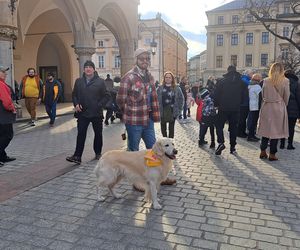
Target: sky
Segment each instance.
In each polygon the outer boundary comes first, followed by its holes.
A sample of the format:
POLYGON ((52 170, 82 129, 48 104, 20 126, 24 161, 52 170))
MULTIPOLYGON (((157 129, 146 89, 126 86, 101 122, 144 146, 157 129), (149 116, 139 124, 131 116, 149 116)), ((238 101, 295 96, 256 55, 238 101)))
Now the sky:
POLYGON ((174 28, 184 37, 188 44, 188 58, 189 58, 198 54, 206 49, 206 31, 205 27, 207 24, 207 17, 205 12, 232 1, 233 0, 140 0, 140 4, 138 9, 142 19, 155 18, 157 12, 160 12, 164 21, 174 28))

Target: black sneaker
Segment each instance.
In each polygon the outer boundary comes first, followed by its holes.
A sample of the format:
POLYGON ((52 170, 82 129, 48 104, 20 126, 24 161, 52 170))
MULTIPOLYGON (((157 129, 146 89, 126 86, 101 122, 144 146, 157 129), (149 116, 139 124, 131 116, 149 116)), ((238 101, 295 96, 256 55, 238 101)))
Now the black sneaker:
POLYGON ((0 161, 0 167, 4 166, 4 162, 0 161))
POLYGON ((230 154, 236 154, 237 153, 235 147, 231 147, 230 150, 230 154))
POLYGON ((288 144, 287 149, 290 150, 294 150, 295 148, 292 144, 288 144))
POLYGON ((256 137, 257 138, 253 137, 249 137, 248 136, 247 141, 256 142, 260 140, 260 139, 256 137))
POLYGON ((99 160, 100 159, 102 155, 100 154, 96 154, 95 156, 95 160, 99 160))
POLYGON ((104 122, 107 127, 109 124, 109 123, 106 119, 105 122, 104 122))
POLYGON ((222 151, 225 149, 225 145, 222 143, 220 144, 219 144, 215 152, 215 155, 221 155, 222 151))
POLYGON ((81 157, 72 155, 73 156, 66 157, 66 159, 67 161, 79 164, 81 164, 81 157))
POLYGON ((210 146, 208 147, 212 148, 215 148, 215 142, 211 142, 210 146))
POLYGON ((6 156, 5 158, 1 158, 0 161, 4 163, 7 162, 13 161, 17 159, 14 157, 10 157, 6 156))

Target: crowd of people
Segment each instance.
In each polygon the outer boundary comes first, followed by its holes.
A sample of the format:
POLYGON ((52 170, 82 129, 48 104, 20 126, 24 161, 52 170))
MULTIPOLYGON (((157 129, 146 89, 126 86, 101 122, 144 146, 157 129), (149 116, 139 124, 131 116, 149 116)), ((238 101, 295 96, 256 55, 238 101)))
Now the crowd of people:
MULTIPOLYGON (((206 86, 190 87, 186 76, 182 77, 181 82, 177 85, 175 77, 171 71, 165 72, 161 83, 157 84, 148 69, 150 62, 150 54, 148 50, 140 48, 135 51, 135 66, 122 77, 119 88, 114 88, 114 82, 108 73, 105 80, 99 77, 92 61, 85 62, 82 76, 75 81, 72 96, 73 103, 77 120, 77 133, 76 148, 74 154, 65 159, 80 165, 88 127, 91 122, 95 133, 93 147, 96 160, 101 157, 103 141, 102 134, 104 120, 105 125, 109 125, 109 120, 112 124, 116 116, 124 123, 127 136, 127 151, 138 151, 142 139, 147 149, 151 149, 156 140, 154 122, 160 122, 161 133, 163 137, 175 138, 175 122, 186 123, 191 115, 190 109, 192 105, 197 104, 197 112, 196 119, 199 123, 199 137, 198 144, 200 148, 209 142, 204 139, 209 128, 210 132, 210 148, 215 148, 215 154, 220 156, 225 147, 224 126, 228 121, 229 142, 231 155, 236 153, 237 137, 246 138, 251 142, 260 142, 260 158, 267 158, 271 161, 278 160, 276 155, 278 140, 280 140, 280 148, 285 148, 285 139, 288 139, 287 150, 295 149, 293 142, 296 121, 300 116, 300 88, 298 78, 292 71, 284 71, 282 63, 275 63, 271 65, 268 76, 264 78, 258 73, 248 69, 241 75, 233 64, 229 66, 225 75, 217 80, 209 76, 206 86), (107 110, 105 118, 103 114, 103 109, 107 110), (270 146, 269 154, 265 150, 270 146)), ((29 68, 26 76, 22 79, 19 90, 19 97, 24 98, 26 107, 31 117, 30 125, 34 126, 36 118, 36 106, 42 99, 50 119, 50 126, 54 125, 56 113, 56 104, 62 93, 62 86, 53 73, 48 73, 45 85, 37 75, 34 68, 29 68)), ((13 101, 13 91, 5 82, 6 72, 10 69, 0 66, 0 118, 0 164, 16 159, 7 156, 5 150, 13 135, 12 124, 15 120, 16 110, 13 101)), ((173 184, 175 180, 167 179, 166 184, 173 184)))

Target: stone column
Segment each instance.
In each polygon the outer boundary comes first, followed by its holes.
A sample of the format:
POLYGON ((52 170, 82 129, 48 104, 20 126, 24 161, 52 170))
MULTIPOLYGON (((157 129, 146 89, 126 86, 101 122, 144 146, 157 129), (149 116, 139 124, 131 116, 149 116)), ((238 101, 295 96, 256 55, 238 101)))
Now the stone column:
POLYGON ((6 66, 10 68, 10 69, 7 76, 6 81, 14 90, 14 78, 13 55, 13 41, 16 40, 17 36, 16 15, 16 9, 14 9, 13 13, 9 6, 9 1, 0 1, 0 65, 6 66))
POLYGON ((96 50, 95 47, 75 47, 75 52, 78 56, 79 65, 79 69, 80 75, 82 75, 84 67, 84 63, 88 60, 91 60, 92 55, 94 54, 96 50))
POLYGON ((121 60, 121 76, 122 76, 130 70, 133 66, 135 64, 134 59, 134 44, 135 44, 134 40, 126 39, 119 41, 119 45, 121 60))

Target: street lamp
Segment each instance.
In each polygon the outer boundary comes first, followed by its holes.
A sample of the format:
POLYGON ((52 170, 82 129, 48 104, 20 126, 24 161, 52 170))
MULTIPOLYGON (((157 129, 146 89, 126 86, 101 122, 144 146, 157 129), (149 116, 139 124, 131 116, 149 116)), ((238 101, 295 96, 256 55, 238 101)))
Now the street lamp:
POLYGON ((138 29, 139 35, 141 31, 146 30, 151 33, 152 33, 152 41, 150 42, 150 46, 152 55, 155 55, 157 51, 157 42, 155 40, 155 32, 148 27, 145 23, 141 22, 140 23, 138 27, 138 29))
POLYGON ((150 42, 151 51, 152 55, 155 55, 157 50, 157 42, 155 42, 154 38, 154 34, 153 36, 153 39, 151 43, 150 42))

